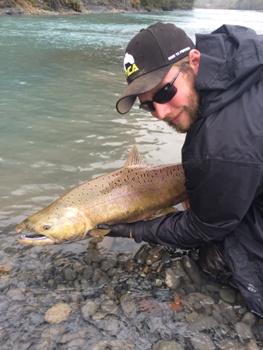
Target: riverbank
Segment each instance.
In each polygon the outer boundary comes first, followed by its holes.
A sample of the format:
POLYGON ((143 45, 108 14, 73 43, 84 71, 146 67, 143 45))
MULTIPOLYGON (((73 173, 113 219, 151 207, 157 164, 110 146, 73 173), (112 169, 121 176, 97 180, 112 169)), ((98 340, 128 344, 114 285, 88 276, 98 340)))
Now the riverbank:
POLYGON ((105 350, 110 348, 117 350, 166 350, 170 349, 179 350, 185 349, 206 350, 261 350, 263 345, 262 321, 250 312, 238 291, 215 281, 202 274, 194 260, 194 253, 191 257, 179 252, 173 252, 157 245, 143 244, 135 254, 124 252, 113 252, 113 246, 122 244, 122 239, 104 238, 105 244, 93 240, 78 242, 74 245, 67 245, 48 248, 15 245, 12 250, 4 241, 0 242, 2 262, 0 269, 0 311, 0 345, 2 350, 17 349, 58 349, 62 350, 79 349, 105 350), (21 260, 26 260, 27 264, 20 264, 21 260))
POLYGON ((107 0, 100 1, 99 3, 93 2, 89 2, 77 0, 72 0, 63 2, 54 0, 54 1, 49 3, 53 6, 50 6, 45 2, 41 0, 38 0, 33 3, 29 1, 25 0, 21 0, 18 2, 12 2, 8 0, 0 0, 0 15, 53 15, 70 14, 68 15, 77 14, 102 13, 136 12, 141 11, 145 11, 144 9, 134 8, 129 1, 112 5, 113 4, 107 0))
MULTIPOLYGON (((126 1, 120 2, 107 0, 103 0, 99 2, 94 1, 80 0, 53 0, 47 3, 46 1, 41 0, 37 0, 33 2, 25 0, 16 1, 6 0, 0 0, 0 15, 57 15, 66 14, 70 15, 75 14, 106 13, 141 12, 147 12, 146 9, 141 6, 137 5, 135 1, 126 1)), ((166 10, 168 9, 157 8, 154 10, 166 10)))

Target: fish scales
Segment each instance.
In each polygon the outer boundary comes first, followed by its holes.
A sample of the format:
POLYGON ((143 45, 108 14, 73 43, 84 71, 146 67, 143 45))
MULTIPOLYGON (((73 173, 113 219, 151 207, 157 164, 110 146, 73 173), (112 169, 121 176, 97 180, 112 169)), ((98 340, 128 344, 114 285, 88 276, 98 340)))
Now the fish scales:
POLYGON ((67 242, 86 238, 88 234, 92 235, 92 233, 98 224, 128 223, 145 219, 153 215, 160 210, 173 206, 185 200, 187 197, 185 189, 185 179, 183 169, 181 164, 176 164, 153 167, 149 167, 141 157, 135 145, 131 151, 124 167, 120 169, 98 177, 80 185, 63 195, 58 199, 42 210, 30 216, 17 226, 17 231, 19 232, 24 229, 29 229, 41 235, 35 237, 23 235, 19 238, 20 243, 36 244, 40 245, 67 242))

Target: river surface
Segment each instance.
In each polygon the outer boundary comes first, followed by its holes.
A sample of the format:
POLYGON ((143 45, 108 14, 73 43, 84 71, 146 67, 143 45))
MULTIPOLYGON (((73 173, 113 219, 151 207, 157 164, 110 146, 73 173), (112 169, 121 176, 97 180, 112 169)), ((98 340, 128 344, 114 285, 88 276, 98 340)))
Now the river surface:
MULTIPOLYGON (((0 172, 1 176, 0 189, 0 234, 2 250, 1 255, 3 264, 11 264, 13 269, 20 267, 26 270, 27 260, 26 248, 17 243, 18 234, 13 230, 17 224, 29 215, 45 206, 69 189, 100 174, 122 167, 132 145, 136 144, 141 153, 151 165, 180 162, 182 144, 185 136, 175 133, 165 125, 155 120, 135 106, 129 114, 122 116, 115 111, 115 103, 126 85, 122 65, 122 59, 126 44, 140 29, 158 21, 171 22, 184 29, 194 42, 196 33, 208 33, 224 24, 236 24, 250 27, 263 35, 263 12, 196 9, 191 11, 53 16, 20 16, 1 16, 0 21, 0 109, 1 117, 0 140, 0 172)), ((29 250, 36 253, 55 254, 58 250, 64 252, 84 252, 87 247, 87 241, 81 243, 55 247, 34 247, 29 250)), ((135 243, 122 241, 113 246, 111 241, 106 245, 110 251, 133 253, 139 248, 135 243)))

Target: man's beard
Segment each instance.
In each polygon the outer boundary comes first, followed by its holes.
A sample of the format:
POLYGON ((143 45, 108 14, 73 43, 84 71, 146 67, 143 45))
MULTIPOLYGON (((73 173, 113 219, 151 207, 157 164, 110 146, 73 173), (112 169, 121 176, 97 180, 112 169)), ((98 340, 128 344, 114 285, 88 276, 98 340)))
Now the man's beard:
MULTIPOLYGON (((180 121, 176 124, 173 123, 169 121, 165 121, 169 126, 175 130, 180 133, 185 133, 189 131, 193 124, 197 121, 199 114, 199 97, 197 92, 195 89, 189 94, 188 99, 188 106, 183 107, 180 113, 185 112, 189 117, 187 123, 184 123, 185 120, 182 120, 182 124, 180 121)), ((169 119, 172 120, 171 116, 169 119)))

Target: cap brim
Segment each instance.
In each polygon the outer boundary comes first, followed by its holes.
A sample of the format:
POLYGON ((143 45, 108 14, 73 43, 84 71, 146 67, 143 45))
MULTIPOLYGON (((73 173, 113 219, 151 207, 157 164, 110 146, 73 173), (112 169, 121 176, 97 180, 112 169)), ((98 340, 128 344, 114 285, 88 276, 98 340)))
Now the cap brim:
POLYGON ((156 70, 148 73, 141 76, 134 80, 128 85, 120 99, 117 101, 116 106, 117 111, 121 114, 127 113, 132 107, 138 95, 148 92, 153 89, 160 84, 169 71, 173 64, 171 64, 156 70))

